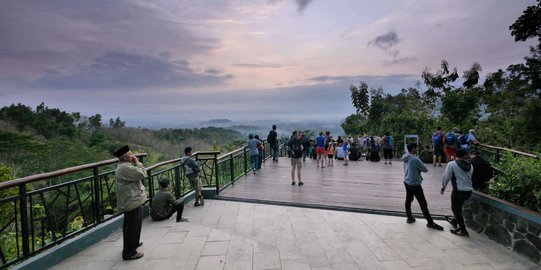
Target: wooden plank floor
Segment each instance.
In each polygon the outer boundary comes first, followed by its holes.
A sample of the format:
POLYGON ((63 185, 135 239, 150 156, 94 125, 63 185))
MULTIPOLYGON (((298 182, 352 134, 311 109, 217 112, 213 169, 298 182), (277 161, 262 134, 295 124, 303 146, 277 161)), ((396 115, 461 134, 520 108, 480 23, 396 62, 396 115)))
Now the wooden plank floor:
MULTIPOLYGON (((281 157, 278 163, 269 160, 263 164, 262 170, 255 175, 251 173, 237 181, 234 185, 220 193, 220 197, 229 197, 241 199, 260 200, 300 204, 311 204, 335 207, 344 207, 385 211, 404 212, 405 190, 403 183, 403 163, 399 160, 395 160, 392 165, 385 165, 381 162, 350 162, 350 166, 343 166, 343 162, 335 160, 334 166, 317 169, 315 160, 306 160, 302 169, 302 179, 305 185, 301 187, 291 185, 291 170, 290 159, 281 157)), ((451 215, 450 196, 451 186, 449 185, 445 195, 439 195, 444 167, 437 167, 427 164, 429 172, 423 174, 423 188, 431 214, 438 215, 451 215)), ((422 213, 415 199, 411 206, 414 213, 422 213)))

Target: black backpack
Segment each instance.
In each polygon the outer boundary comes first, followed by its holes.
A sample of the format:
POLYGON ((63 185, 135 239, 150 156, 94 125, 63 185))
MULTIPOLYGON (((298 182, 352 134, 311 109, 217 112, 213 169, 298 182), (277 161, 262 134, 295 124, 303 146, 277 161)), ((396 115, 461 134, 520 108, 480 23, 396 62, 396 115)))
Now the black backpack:
POLYGON ((468 144, 467 140, 467 136, 469 135, 462 135, 458 138, 458 142, 461 146, 462 145, 468 144))

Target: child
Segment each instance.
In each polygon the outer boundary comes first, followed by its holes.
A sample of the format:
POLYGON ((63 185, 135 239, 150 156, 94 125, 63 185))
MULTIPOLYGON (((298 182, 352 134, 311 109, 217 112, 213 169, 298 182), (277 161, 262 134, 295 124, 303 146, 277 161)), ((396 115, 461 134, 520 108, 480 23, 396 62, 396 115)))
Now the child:
POLYGON ((334 152, 335 148, 333 142, 329 143, 327 154, 328 156, 328 166, 333 166, 334 160, 334 152))

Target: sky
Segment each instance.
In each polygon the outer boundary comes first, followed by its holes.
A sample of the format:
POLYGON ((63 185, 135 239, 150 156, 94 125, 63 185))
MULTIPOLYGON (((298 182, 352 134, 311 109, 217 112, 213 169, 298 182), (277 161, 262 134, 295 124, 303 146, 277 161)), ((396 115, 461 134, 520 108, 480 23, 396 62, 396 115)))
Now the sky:
POLYGON ((147 123, 181 123, 227 118, 237 121, 255 121, 259 119, 273 119, 285 121, 340 121, 355 111, 349 99, 349 86, 365 80, 370 87, 382 87, 386 93, 396 94, 403 88, 415 87, 425 67, 434 72, 438 70, 441 60, 445 59, 461 73, 475 62, 481 63, 483 75, 523 61, 533 43, 515 43, 508 28, 534 0, 429 0, 335 0, 216 0, 84 1, 62 0, 35 1, 5 0, 0 3, 0 107, 19 102, 34 107, 43 101, 48 106, 89 116, 99 113, 106 119, 118 116, 132 126, 143 126, 147 123))

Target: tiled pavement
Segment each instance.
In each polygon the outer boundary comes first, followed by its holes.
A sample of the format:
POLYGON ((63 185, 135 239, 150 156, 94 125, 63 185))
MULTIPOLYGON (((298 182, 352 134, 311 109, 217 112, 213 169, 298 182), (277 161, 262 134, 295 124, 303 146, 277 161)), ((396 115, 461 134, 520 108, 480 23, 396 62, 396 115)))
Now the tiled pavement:
POLYGON ((310 269, 512 269, 541 269, 526 259, 508 250, 482 235, 471 232, 471 238, 463 238, 450 234, 448 224, 439 223, 445 227, 444 232, 427 229, 425 220, 419 219, 413 224, 405 224, 405 218, 344 212, 211 200, 207 200, 204 207, 186 206, 185 216, 191 220, 186 223, 175 223, 173 219, 154 223, 148 218, 143 221, 142 240, 145 245, 138 249, 146 255, 137 261, 125 261, 121 260, 122 236, 120 231, 115 234, 52 268, 61 270, 84 269, 94 270, 105 269, 161 269, 191 269, 211 270, 216 269, 293 269, 297 270, 310 269))

